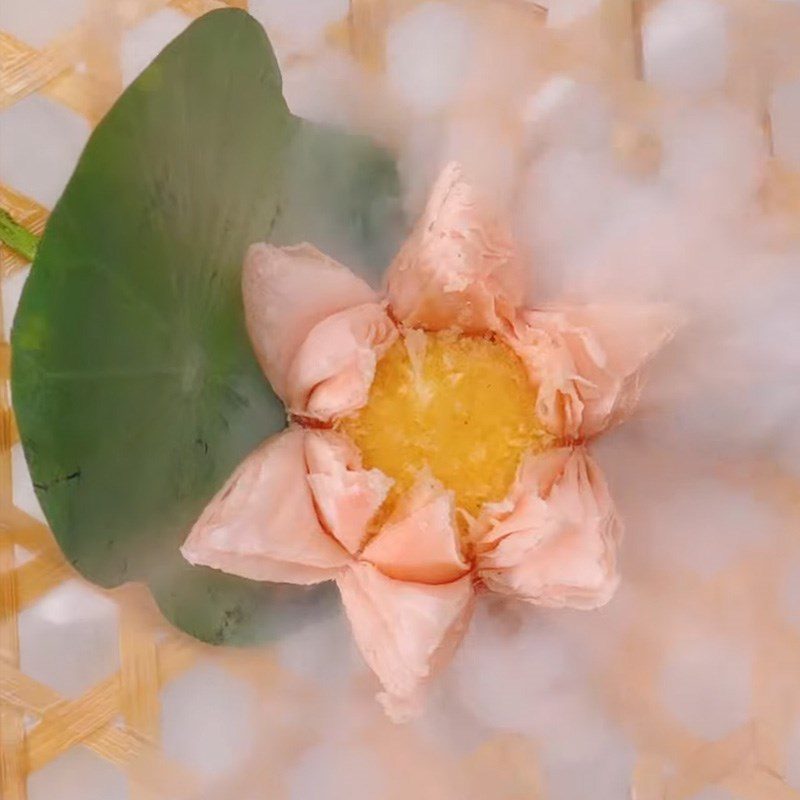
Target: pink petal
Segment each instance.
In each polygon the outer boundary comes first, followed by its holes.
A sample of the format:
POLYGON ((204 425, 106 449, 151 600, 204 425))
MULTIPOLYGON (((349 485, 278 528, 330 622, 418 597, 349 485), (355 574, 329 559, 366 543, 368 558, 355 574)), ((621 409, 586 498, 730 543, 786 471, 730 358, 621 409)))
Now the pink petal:
POLYGON ((346 268, 323 254, 309 244, 280 248, 260 242, 249 247, 243 270, 243 295, 246 324, 257 357, 265 374, 277 393, 285 400, 289 368, 303 342, 316 324, 332 314, 354 306, 375 301, 378 297, 369 286, 346 268))
POLYGON ((269 439, 246 458, 221 490, 210 502, 192 529, 180 552, 191 564, 200 564, 256 580, 308 584, 330 579, 349 559, 347 552, 324 530, 318 519, 307 480, 304 447, 305 432, 295 428, 269 439))
POLYGON ((488 588, 499 593, 515 596, 539 605, 588 609, 603 605, 611 598, 619 582, 616 564, 616 550, 622 535, 622 527, 600 469, 582 448, 564 448, 526 457, 509 498, 504 502, 487 506, 478 524, 478 573, 488 588))
POLYGON ((470 569, 461 552, 459 536, 455 522, 454 494, 445 490, 439 482, 429 476, 421 476, 413 488, 402 498, 391 517, 364 549, 361 558, 373 564, 386 576, 400 580, 431 584, 448 583, 461 577, 470 569))
POLYGON ((313 417, 324 422, 353 413, 366 403, 378 361, 398 337, 397 329, 381 304, 369 303, 344 310, 328 317, 314 326, 299 349, 289 370, 287 382, 287 404, 294 413, 313 417))
POLYGON ((642 369, 672 337, 681 323, 672 306, 662 304, 644 305, 610 305, 556 306, 522 312, 508 341, 525 362, 532 379, 538 386, 537 415, 554 434, 574 439, 591 437, 618 423, 631 414, 638 402, 642 387, 642 369))
POLYGON ((407 325, 434 330, 457 328, 467 332, 479 332, 497 329, 521 302, 524 290, 523 271, 509 233, 479 205, 473 188, 463 180, 460 166, 452 162, 443 171, 434 186, 426 208, 410 237, 395 259, 388 273, 388 297, 395 317, 407 325))
POLYGON ((449 659, 462 637, 472 611, 473 593, 471 577, 466 576, 455 582, 435 586, 398 581, 387 577, 370 564, 355 561, 352 568, 342 572, 337 581, 357 645, 369 667, 375 672, 385 691, 379 697, 390 716, 399 722, 421 712, 424 685, 449 659))
POLYGON ((360 452, 346 436, 328 431, 309 431, 306 436, 305 450, 309 481, 320 517, 328 530, 353 554, 358 551, 366 535, 368 524, 386 497, 394 481, 377 469, 363 470, 360 452))

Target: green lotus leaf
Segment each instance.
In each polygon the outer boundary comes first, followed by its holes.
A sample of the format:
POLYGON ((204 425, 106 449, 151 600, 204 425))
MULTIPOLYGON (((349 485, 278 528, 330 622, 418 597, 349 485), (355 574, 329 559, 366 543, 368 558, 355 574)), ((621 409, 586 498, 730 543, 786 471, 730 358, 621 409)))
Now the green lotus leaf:
POLYGON ((19 305, 12 336, 12 392, 21 438, 39 500, 65 555, 86 578, 108 588, 130 580, 147 580, 163 612, 178 626, 207 642, 264 642, 307 613, 323 613, 325 591, 259 584, 185 564, 177 551, 197 515, 247 452, 286 425, 285 411, 256 364, 244 327, 240 283, 242 257, 249 243, 265 239, 285 243, 307 240, 360 268, 376 282, 401 229, 397 175, 392 158, 364 138, 322 128, 292 116, 283 98, 279 68, 264 30, 246 13, 231 9, 207 13, 172 42, 123 94, 93 134, 49 221, 19 305))

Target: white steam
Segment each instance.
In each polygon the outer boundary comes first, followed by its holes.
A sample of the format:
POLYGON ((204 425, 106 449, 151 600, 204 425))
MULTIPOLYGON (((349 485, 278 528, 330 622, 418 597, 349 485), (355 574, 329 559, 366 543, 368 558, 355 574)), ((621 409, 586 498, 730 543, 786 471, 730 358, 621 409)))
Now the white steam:
MULTIPOLYGON (((775 475, 800 477, 800 243, 791 209, 767 202, 776 163, 787 170, 800 165, 800 64, 792 79, 786 71, 761 103, 743 101, 736 78, 761 64, 746 61, 771 44, 762 40, 750 51, 737 51, 733 34, 743 23, 731 5, 707 0, 663 0, 642 20, 642 52, 649 99, 631 103, 576 54, 574 66, 553 59, 547 36, 584 35, 597 11, 595 3, 553 3, 546 28, 534 6, 518 30, 502 25, 502 15, 455 2, 425 2, 394 21, 387 33, 386 78, 365 72, 351 59, 327 48, 312 65, 285 66, 287 87, 305 114, 370 131, 397 149, 409 212, 418 212, 436 170, 455 156, 512 223, 531 263, 531 302, 561 298, 667 300, 683 308, 688 325, 655 365, 639 414, 625 427, 608 435, 596 448, 628 526, 623 551, 624 587, 608 607, 591 615, 484 602, 452 667, 438 682, 425 717, 397 734, 365 700, 375 688, 373 678, 337 637, 344 635, 341 619, 326 621, 280 649, 281 663, 314 685, 315 712, 303 720, 314 729, 314 746, 295 766, 291 797, 346 798, 395 797, 382 781, 413 784, 415 768, 374 761, 385 736, 397 763, 408 757, 429 780, 427 798, 471 797, 455 765, 496 736, 523 736, 534 743, 544 798, 615 800, 629 796, 644 731, 664 715, 688 735, 713 741, 758 715, 751 692, 759 591, 734 577, 752 560, 776 558, 800 568, 788 518, 760 489, 753 474, 766 463, 775 475), (627 701, 647 692, 639 684, 652 687, 660 707, 624 713, 627 701), (422 758, 416 748, 433 749, 446 778, 422 758), (633 631, 646 642, 642 653, 625 651, 633 631), (764 127, 763 108, 771 110, 771 137, 764 127), (343 776, 336 764, 345 764, 358 781, 343 776)), ((786 576, 785 609, 794 619, 796 591, 786 576)))

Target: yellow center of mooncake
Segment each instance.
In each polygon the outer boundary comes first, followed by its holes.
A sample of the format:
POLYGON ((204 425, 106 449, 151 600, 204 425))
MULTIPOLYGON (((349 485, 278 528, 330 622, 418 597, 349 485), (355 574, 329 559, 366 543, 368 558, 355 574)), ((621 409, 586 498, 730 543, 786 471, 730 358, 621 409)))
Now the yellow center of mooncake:
POLYGON ((485 502, 501 500, 508 493, 523 453, 545 449, 552 440, 535 415, 536 392, 521 361, 507 345, 484 337, 462 335, 450 332, 434 333, 411 331, 408 339, 398 340, 379 362, 366 406, 353 416, 338 423, 341 430, 348 434, 360 449, 366 468, 378 468, 397 482, 388 503, 412 486, 419 472, 428 467, 435 477, 455 493, 456 505, 475 516, 485 502))

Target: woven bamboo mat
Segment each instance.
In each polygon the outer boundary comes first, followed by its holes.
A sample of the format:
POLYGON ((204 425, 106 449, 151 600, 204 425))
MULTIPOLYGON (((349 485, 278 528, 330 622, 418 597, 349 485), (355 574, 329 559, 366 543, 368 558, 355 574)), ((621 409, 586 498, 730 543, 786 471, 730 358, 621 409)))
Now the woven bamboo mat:
MULTIPOLYGON (((119 607, 118 640, 119 668, 76 698, 66 697, 21 671, 19 619, 24 610, 76 575, 62 557, 48 528, 15 506, 12 491, 12 448, 18 439, 8 394, 9 344, 0 342, 0 790, 3 800, 27 800, 27 778, 73 748, 87 748, 125 774, 133 800, 236 796, 207 790, 194 772, 165 753, 160 741, 162 688, 200 661, 210 659, 267 698, 298 689, 268 652, 241 653, 213 650, 183 636, 164 623, 144 590, 129 588, 104 594, 119 607), (30 555, 21 560, 20 547, 30 555)), ((631 780, 635 800, 674 800, 693 797, 707 787, 725 787, 730 796, 747 800, 798 800, 800 793, 787 785, 785 774, 794 721, 800 717, 800 631, 781 614, 776 588, 784 578, 784 554, 800 550, 796 529, 787 531, 781 550, 753 562, 737 562, 710 582, 688 574, 680 576, 682 597, 693 599, 709 629, 724 630, 731 611, 729 597, 736 597, 751 620, 755 634, 750 710, 745 723, 717 739, 699 737, 676 719, 658 692, 657 676, 669 645, 669 635, 653 636, 653 630, 669 631, 673 623, 663 597, 675 588, 664 574, 655 573, 638 582, 640 615, 627 627, 605 674, 598 676, 596 690, 609 715, 627 730, 637 750, 631 780)), ((123 88, 118 48, 123 32, 167 6, 191 18, 226 4, 214 0, 94 0, 82 22, 39 49, 0 31, 0 108, 8 108, 32 94, 40 94, 95 125, 123 88)), ((446 771, 455 768, 468 776, 475 798, 545 800, 536 744, 518 735, 493 735, 467 757, 451 762, 436 758, 408 732, 386 730, 376 737, 375 748, 388 741, 400 785, 419 788, 416 797, 451 797, 435 791, 446 771)), ((416 0, 351 0, 349 15, 331 28, 327 37, 372 71, 382 69, 384 32, 391 15, 415 5, 416 0)), ((646 3, 633 0, 603 0, 602 31, 610 43, 603 66, 609 78, 641 76, 641 44, 636 32, 646 3)), ((800 219, 800 186, 796 175, 775 164, 765 182, 765 202, 800 219)), ((257 797, 287 797, 281 773, 302 747, 302 737, 290 741, 277 732, 270 767, 257 797)), ((49 211, 13 186, 0 184, 0 205, 34 232, 42 232, 49 211)), ((766 464, 761 470, 764 493, 797 524, 800 514, 796 485, 766 464)), ((540 25, 545 11, 535 3, 496 0, 497 13, 524 26, 540 25)), ((549 56, 555 68, 581 56, 578 47, 559 35, 549 42, 549 56)), ((0 249, 0 274, 7 280, 28 266, 16 254, 0 249)), ((731 88, 748 102, 759 102, 758 89, 747 82, 731 88)), ((634 157, 641 158, 640 142, 628 140, 634 157)), ((623 80, 629 99, 642 97, 623 80)), ((247 0, 230 0, 228 4, 246 8, 247 0)), ((764 133, 769 138, 769 116, 764 112, 764 133)))
MULTIPOLYGON (((8 394, 10 351, 7 341, 0 343, 0 611, 0 793, 4 800, 26 800, 28 775, 44 767, 72 747, 84 747, 121 770, 129 779, 132 800, 194 796, 200 783, 188 768, 165 756, 159 744, 160 691, 163 686, 191 667, 201 657, 210 657, 243 678, 258 673, 260 687, 269 668, 257 654, 236 663, 169 628, 161 618, 143 589, 106 593, 119 607, 118 642, 120 669, 72 700, 21 672, 18 616, 50 591, 77 576, 62 555, 47 527, 14 506, 12 494, 11 449, 18 439, 8 394), (29 556, 19 565, 19 548, 29 556)), ((36 92, 58 103, 95 125, 122 89, 117 40, 108 35, 116 26, 120 33, 169 4, 190 19, 226 4, 212 0, 149 1, 89 4, 85 21, 39 50, 0 30, 0 108, 7 108, 36 92)), ((0 205, 36 234, 42 233, 49 210, 9 185, 0 184, 0 205)), ((0 248, 0 271, 5 279, 27 266, 21 256, 0 248)), ((246 2, 230 1, 231 6, 246 7, 246 2)))

